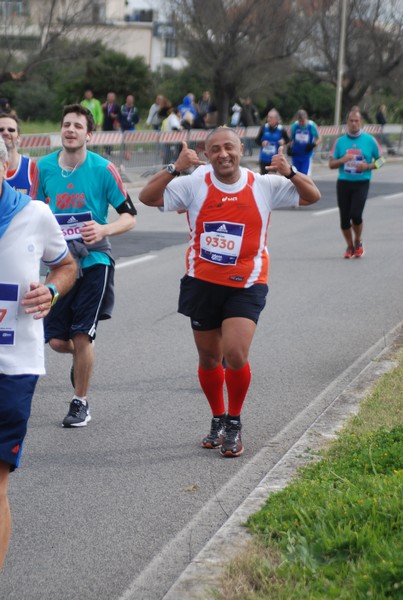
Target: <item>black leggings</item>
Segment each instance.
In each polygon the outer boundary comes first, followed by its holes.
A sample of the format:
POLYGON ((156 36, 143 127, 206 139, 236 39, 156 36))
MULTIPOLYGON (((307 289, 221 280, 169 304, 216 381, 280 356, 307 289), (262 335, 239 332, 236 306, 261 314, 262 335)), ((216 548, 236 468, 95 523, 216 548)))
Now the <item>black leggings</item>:
POLYGON ((352 223, 355 225, 361 225, 362 221, 362 216, 368 194, 370 181, 357 181, 337 180, 337 199, 340 215, 340 225, 342 230, 350 229, 352 223))

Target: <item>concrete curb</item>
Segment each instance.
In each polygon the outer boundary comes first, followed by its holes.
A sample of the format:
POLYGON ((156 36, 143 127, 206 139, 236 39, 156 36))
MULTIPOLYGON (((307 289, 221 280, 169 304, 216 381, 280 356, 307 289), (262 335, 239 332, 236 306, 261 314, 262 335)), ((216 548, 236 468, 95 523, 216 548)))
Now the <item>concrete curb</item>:
POLYGON ((315 454, 332 440, 347 419, 358 412, 360 403, 369 393, 380 377, 397 366, 397 352, 403 348, 403 322, 389 334, 390 344, 374 358, 314 422, 294 445, 268 473, 259 484, 186 568, 164 597, 163 600, 206 600, 213 597, 211 590, 218 587, 223 568, 245 548, 252 537, 243 526, 248 517, 260 509, 270 494, 285 487, 300 468, 315 460, 315 454))

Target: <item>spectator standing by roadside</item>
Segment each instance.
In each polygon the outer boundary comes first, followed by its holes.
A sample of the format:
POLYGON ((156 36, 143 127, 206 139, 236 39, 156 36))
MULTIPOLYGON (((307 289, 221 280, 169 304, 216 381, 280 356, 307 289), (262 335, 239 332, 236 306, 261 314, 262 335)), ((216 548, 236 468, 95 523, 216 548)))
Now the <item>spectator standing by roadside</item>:
POLYGON ((378 107, 376 115, 376 119, 377 123, 381 125, 382 127, 387 123, 386 112, 386 105, 383 104, 378 107))
POLYGON ((161 117, 163 118, 161 126, 161 131, 164 132, 179 131, 182 129, 180 119, 180 113, 176 107, 170 105, 164 109, 161 113, 161 117))
POLYGON ((380 138, 381 143, 385 145, 387 149, 388 154, 392 155, 396 154, 394 149, 387 134, 384 133, 384 127, 387 123, 387 112, 386 105, 382 104, 378 108, 376 115, 376 120, 378 124, 382 126, 382 132, 380 138))
POLYGON ((202 92, 202 96, 200 100, 198 102, 198 111, 200 115, 204 118, 210 111, 213 105, 210 92, 206 90, 202 92))
POLYGON ((292 158, 292 164, 296 167, 298 171, 310 175, 311 163, 314 147, 320 142, 320 138, 317 126, 313 121, 308 119, 308 115, 305 110, 301 109, 297 111, 297 120, 291 125, 291 142, 289 147, 292 158))
POLYGON ((182 121, 187 113, 191 113, 193 116, 193 120, 196 119, 196 118, 198 114, 196 106, 194 100, 194 94, 192 93, 188 93, 183 99, 182 103, 178 106, 178 109, 181 115, 181 117, 182 121))
POLYGON ((213 128, 216 126, 217 114, 217 108, 211 97, 209 90, 203 91, 201 99, 198 102, 198 113, 201 120, 204 128, 213 128))
POLYGON ((117 124, 119 123, 120 113, 120 108, 116 101, 116 94, 113 92, 108 92, 106 102, 102 103, 103 117, 103 127, 102 127, 104 131, 112 131, 117 128, 117 124))
MULTIPOLYGON (((260 125, 260 121, 259 114, 257 107, 253 104, 251 96, 247 96, 243 102, 242 107, 240 119, 240 125, 246 127, 250 127, 260 125)), ((245 153, 252 157, 253 151, 253 140, 247 137, 245 140, 245 153)))
POLYGON ((251 96, 247 96, 244 100, 241 107, 241 125, 245 127, 260 125, 260 121, 259 114, 257 107, 253 104, 251 96))
POLYGON ((103 122, 103 112, 101 104, 99 100, 95 98, 91 89, 87 89, 84 93, 84 98, 81 102, 81 105, 88 109, 91 113, 93 117, 95 125, 95 130, 101 130, 103 122))
POLYGON ((262 176, 240 166, 243 147, 239 137, 232 128, 220 127, 209 133, 206 142, 206 152, 211 168, 201 167, 190 176, 178 177, 182 171, 203 164, 194 150, 190 150, 185 142, 177 161, 152 177, 140 193, 139 198, 147 206, 164 207, 165 211, 186 211, 190 232, 190 239, 186 259, 186 275, 182 278, 178 312, 189 317, 199 357, 198 375, 200 384, 210 406, 212 417, 210 432, 202 441, 202 446, 208 449, 219 448, 223 457, 235 457, 241 455, 244 449, 241 438, 241 411, 250 384, 251 374, 248 356, 260 314, 265 305, 268 288, 269 257, 266 244, 271 209, 311 204, 320 199, 320 193, 310 178, 291 168, 281 150, 272 160, 272 167, 279 174, 271 176, 262 176), (228 393, 228 412, 224 408, 224 382, 228 393), (226 360, 226 369, 222 365, 223 356, 226 360))
POLYGON ((151 105, 146 122, 146 125, 149 126, 151 125, 154 130, 159 130, 161 127, 162 118, 160 116, 160 112, 163 108, 167 106, 168 102, 162 95, 157 95, 155 102, 151 105))
POLYGON ((91 419, 87 397, 94 364, 93 341, 96 335, 98 321, 111 318, 114 298, 114 262, 108 237, 120 234, 134 228, 136 210, 128 196, 116 167, 98 154, 87 150, 87 144, 91 139, 94 125, 91 113, 78 103, 64 107, 61 128, 62 149, 42 158, 38 163, 38 174, 33 187, 35 198, 47 202, 59 223, 79 268, 77 281, 71 291, 64 297, 45 321, 45 339, 56 352, 71 354, 73 358, 71 376, 74 392, 68 413, 62 422, 64 427, 85 427, 91 419), (115 208, 119 216, 115 221, 107 223, 109 205, 115 208))
MULTIPOLYGON (((195 128, 195 120, 193 112, 189 111, 187 111, 183 116, 181 119, 181 128, 182 128, 188 131, 191 129, 195 128)), ((180 112, 178 108, 178 112, 180 115, 180 112)))
POLYGON ((31 188, 35 175, 37 169, 36 162, 26 156, 22 155, 18 152, 18 148, 20 140, 20 123, 16 114, 12 112, 8 113, 0 113, 0 133, 5 143, 8 154, 8 168, 6 176, 6 180, 9 185, 15 189, 25 194, 30 195, 31 188))
POLYGON ((273 108, 268 113, 266 122, 260 129, 255 141, 257 145, 261 146, 259 157, 260 173, 263 175, 269 171, 265 168, 271 166, 271 161, 273 156, 278 153, 279 147, 288 144, 290 140, 287 131, 280 123, 280 116, 277 110, 273 108))
POLYGON ((135 126, 139 121, 139 115, 136 107, 135 106, 135 98, 133 94, 129 94, 126 99, 125 104, 121 106, 120 111, 120 123, 122 132, 127 131, 131 131, 135 130, 135 126))
MULTIPOLYGON (((169 104, 169 106, 161 110, 160 115, 163 118, 161 126, 161 132, 165 132, 180 131, 182 128, 180 118, 180 113, 178 109, 169 104)), ((164 143, 162 146, 162 164, 165 165, 175 161, 179 154, 181 149, 181 143, 164 143)))
POLYGON ((347 247, 344 255, 344 259, 361 258, 364 254, 364 247, 362 241, 363 221, 362 217, 369 189, 372 171, 382 166, 383 162, 381 150, 374 137, 362 130, 362 120, 361 113, 357 111, 351 111, 348 116, 347 123, 347 132, 336 141, 329 160, 329 169, 339 169, 337 184, 337 199, 340 217, 340 225, 347 247))
MULTIPOLYGON (((120 108, 116 101, 116 96, 114 92, 109 92, 107 95, 107 100, 102 104, 103 116, 103 123, 102 127, 103 131, 113 131, 117 129, 119 124, 120 118, 120 108)), ((110 156, 112 151, 112 146, 108 145, 104 147, 106 155, 110 156)))
POLYGON ((234 103, 231 108, 230 123, 230 127, 239 127, 241 122, 242 103, 240 99, 237 99, 234 103))
POLYGON ((48 207, 42 203, 34 202, 26 195, 12 188, 4 179, 8 167, 5 142, 0 138, 0 308, 1 317, 0 340, 0 571, 3 565, 8 548, 11 534, 11 512, 8 497, 8 486, 9 474, 19 466, 32 400, 38 377, 45 373, 44 362, 43 320, 60 295, 65 294, 75 281, 76 268, 60 229, 48 207), (41 258, 50 270, 45 283, 38 282, 41 258))

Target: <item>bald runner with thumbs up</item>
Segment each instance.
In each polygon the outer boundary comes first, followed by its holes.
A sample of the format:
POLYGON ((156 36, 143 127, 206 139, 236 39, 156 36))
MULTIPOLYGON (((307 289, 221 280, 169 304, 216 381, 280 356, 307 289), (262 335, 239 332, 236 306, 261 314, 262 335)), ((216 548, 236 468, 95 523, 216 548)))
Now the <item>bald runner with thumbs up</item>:
POLYGON ((313 204, 320 199, 320 193, 311 178, 291 168, 281 147, 273 157, 268 175, 260 175, 240 166, 244 146, 233 129, 220 126, 209 134, 206 141, 206 155, 209 165, 200 160, 198 155, 184 143, 176 162, 152 177, 140 193, 139 199, 148 206, 163 207, 164 211, 187 211, 190 238, 186 256, 186 272, 181 281, 178 312, 189 317, 199 357, 198 376, 200 385, 209 403, 212 415, 210 431, 202 441, 202 447, 210 449, 220 448, 221 456, 234 457, 241 455, 244 449, 241 437, 241 411, 252 378, 248 357, 259 316, 265 305, 268 291, 269 255, 267 248, 267 232, 271 211, 277 208, 293 207, 313 204), (179 177, 180 173, 194 166, 199 167, 189 176, 179 177), (227 408, 224 396, 224 387, 227 392, 227 408), (226 364, 225 370, 222 363, 224 357, 226 364))

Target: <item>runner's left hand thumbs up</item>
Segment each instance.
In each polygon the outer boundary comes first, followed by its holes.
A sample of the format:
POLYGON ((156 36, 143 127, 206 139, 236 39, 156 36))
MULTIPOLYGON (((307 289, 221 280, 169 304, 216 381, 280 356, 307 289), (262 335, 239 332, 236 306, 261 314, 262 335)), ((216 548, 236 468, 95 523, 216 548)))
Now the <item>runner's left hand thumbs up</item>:
POLYGON ((282 175, 289 174, 290 168, 287 158, 284 154, 284 150, 282 146, 280 146, 277 154, 273 155, 270 167, 266 167, 266 170, 270 173, 278 173, 282 175))

